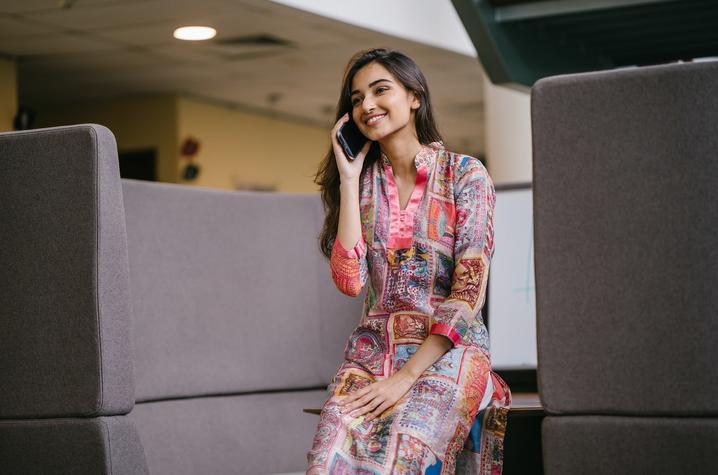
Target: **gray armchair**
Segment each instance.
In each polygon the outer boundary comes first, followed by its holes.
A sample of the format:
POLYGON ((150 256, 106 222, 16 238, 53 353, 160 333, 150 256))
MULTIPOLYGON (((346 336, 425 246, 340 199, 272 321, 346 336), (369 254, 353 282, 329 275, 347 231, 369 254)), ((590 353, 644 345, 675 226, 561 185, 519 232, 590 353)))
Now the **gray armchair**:
POLYGON ((537 297, 539 393, 546 415, 542 429, 545 474, 716 474, 718 458, 718 316, 718 62, 667 65, 554 77, 541 80, 532 89, 536 293, 537 297))
POLYGON ((136 404, 132 370, 130 289, 123 204, 114 136, 101 126, 0 134, 0 289, 0 470, 5 473, 148 474, 144 453, 135 425, 128 415, 136 404))

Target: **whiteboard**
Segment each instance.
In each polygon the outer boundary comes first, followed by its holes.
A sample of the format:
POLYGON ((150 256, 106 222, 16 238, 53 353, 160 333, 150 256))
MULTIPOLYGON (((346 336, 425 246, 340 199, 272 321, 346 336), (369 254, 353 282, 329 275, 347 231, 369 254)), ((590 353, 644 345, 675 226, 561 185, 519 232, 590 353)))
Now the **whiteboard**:
POLYGON ((535 294, 533 243, 533 217, 532 190, 529 184, 515 188, 506 188, 496 187, 496 203, 494 215, 494 255, 489 268, 488 309, 488 325, 492 365, 496 369, 537 369, 535 294))

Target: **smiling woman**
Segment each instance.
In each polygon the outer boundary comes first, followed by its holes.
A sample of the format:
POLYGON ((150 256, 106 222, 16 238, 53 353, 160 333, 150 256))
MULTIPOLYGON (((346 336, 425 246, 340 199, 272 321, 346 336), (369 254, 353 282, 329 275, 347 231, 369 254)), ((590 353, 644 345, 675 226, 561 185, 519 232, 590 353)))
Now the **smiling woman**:
POLYGON ((316 181, 321 187, 326 214, 319 245, 329 260, 332 278, 340 291, 354 297, 369 283, 359 324, 349 337, 344 359, 330 385, 308 460, 308 474, 453 474, 456 470, 495 475, 501 473, 506 415, 512 398, 507 384, 491 370, 488 334, 481 315, 494 245, 493 238, 494 185, 479 159, 446 150, 436 127, 425 77, 413 60, 396 51, 377 49, 360 52, 351 59, 344 75, 334 128, 331 132, 332 145, 317 173, 316 181), (367 141, 354 160, 347 160, 336 134, 351 118, 367 141))

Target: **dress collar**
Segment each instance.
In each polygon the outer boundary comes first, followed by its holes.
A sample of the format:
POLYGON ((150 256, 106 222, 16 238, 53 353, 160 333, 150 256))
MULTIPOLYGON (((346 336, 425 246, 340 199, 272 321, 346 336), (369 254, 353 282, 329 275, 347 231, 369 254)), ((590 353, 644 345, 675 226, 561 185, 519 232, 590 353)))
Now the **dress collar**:
MULTIPOLYGON (((445 148, 442 142, 436 141, 438 142, 433 142, 427 145, 422 144, 420 151, 417 154, 414 159, 415 165, 417 169, 424 168, 430 168, 433 164, 438 153, 445 148)), ((382 151, 381 153, 381 158, 382 162, 385 167, 390 167, 391 165, 390 161, 382 151)))

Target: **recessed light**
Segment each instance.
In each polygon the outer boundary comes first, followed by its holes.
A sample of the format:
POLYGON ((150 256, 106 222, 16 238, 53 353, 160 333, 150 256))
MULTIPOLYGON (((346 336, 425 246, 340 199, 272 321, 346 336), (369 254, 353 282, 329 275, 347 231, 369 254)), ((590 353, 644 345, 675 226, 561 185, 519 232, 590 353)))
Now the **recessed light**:
POLYGON ((214 28, 203 26, 187 26, 185 27, 181 27, 174 30, 173 36, 178 39, 192 41, 208 40, 216 36, 216 31, 214 28))

